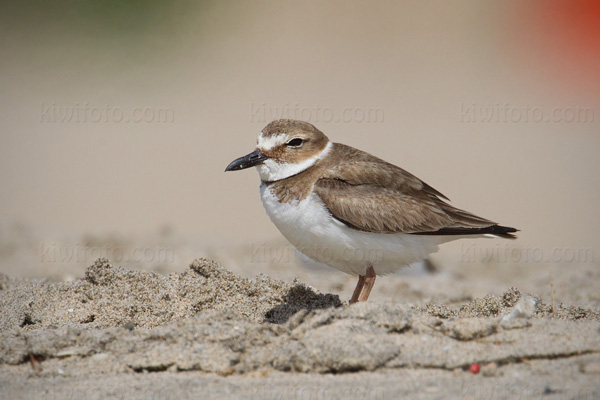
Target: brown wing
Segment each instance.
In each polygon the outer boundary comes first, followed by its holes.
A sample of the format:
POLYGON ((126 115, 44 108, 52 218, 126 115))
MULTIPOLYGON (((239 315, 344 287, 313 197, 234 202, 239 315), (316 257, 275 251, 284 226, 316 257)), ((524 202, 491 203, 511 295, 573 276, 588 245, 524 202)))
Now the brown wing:
POLYGON ((442 200, 445 196, 413 175, 400 168, 360 151, 346 146, 338 147, 337 152, 352 152, 352 157, 341 157, 337 159, 352 159, 352 163, 343 163, 329 169, 329 173, 316 181, 314 189, 334 217, 352 228, 364 231, 380 233, 403 233, 445 235, 482 234, 488 233, 511 238, 510 232, 516 232, 514 228, 502 227, 491 221, 453 207, 442 200))

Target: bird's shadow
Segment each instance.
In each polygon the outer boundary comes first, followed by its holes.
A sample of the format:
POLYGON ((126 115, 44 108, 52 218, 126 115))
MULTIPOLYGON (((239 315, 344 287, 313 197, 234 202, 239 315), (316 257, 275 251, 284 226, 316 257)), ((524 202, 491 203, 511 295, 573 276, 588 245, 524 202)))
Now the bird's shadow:
POLYGON ((342 305, 338 295, 315 293, 312 288, 299 284, 292 287, 284 297, 281 303, 267 311, 264 316, 264 321, 269 323, 280 324, 287 322, 290 317, 299 311, 304 310, 326 309, 327 308, 338 307, 342 305))

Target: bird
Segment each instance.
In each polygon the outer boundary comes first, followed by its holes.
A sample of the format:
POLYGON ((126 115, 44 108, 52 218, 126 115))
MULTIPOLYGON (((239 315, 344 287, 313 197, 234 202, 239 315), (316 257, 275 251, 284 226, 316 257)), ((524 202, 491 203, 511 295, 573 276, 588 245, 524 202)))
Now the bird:
POLYGON ((260 132, 255 150, 231 162, 224 171, 237 171, 256 166, 260 179, 260 194, 265 211, 283 236, 299 251, 312 260, 359 277, 349 304, 367 301, 378 275, 387 275, 403 267, 422 260, 438 250, 438 245, 457 239, 483 237, 516 238, 517 229, 494 222, 450 205, 448 197, 405 170, 368 153, 344 144, 332 142, 324 133, 308 122, 281 118, 270 123, 260 132))

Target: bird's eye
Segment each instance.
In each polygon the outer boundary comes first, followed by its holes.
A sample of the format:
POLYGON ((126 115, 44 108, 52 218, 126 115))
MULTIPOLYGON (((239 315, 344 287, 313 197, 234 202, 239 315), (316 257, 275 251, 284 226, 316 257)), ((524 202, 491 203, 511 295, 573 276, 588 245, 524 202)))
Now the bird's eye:
POLYGON ((287 142, 287 146, 296 148, 301 146, 303 144, 303 140, 299 138, 295 138, 287 142))

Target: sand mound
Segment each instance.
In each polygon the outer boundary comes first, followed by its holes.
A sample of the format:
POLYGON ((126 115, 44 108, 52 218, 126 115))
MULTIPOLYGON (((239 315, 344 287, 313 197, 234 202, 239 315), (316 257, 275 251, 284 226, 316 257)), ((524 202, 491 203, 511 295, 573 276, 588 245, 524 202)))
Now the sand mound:
MULTIPOLYGON (((450 308, 444 305, 430 303, 425 307, 420 307, 419 309, 431 315, 444 319, 449 319, 479 317, 495 317, 504 315, 515 307, 523 297, 520 291, 515 288, 509 288, 502 296, 488 295, 480 299, 474 299, 468 303, 456 309, 450 308)), ((554 310, 552 305, 543 303, 538 296, 532 295, 527 295, 528 301, 531 302, 529 314, 532 316, 553 318, 575 320, 600 320, 600 313, 592 310, 574 306, 566 306, 560 303, 554 310)))
POLYGON ((213 261, 202 259, 194 261, 186 272, 179 274, 162 275, 151 272, 114 267, 105 259, 100 259, 86 270, 85 279, 58 283, 2 280, 0 299, 3 309, 0 315, 0 330, 22 328, 30 330, 68 326, 85 326, 89 328, 126 327, 150 328, 191 317, 203 310, 230 310, 236 312, 252 321, 282 323, 299 310, 333 307, 341 305, 338 296, 319 294, 299 282, 286 283, 261 275, 252 280, 241 278, 226 270, 213 261))

